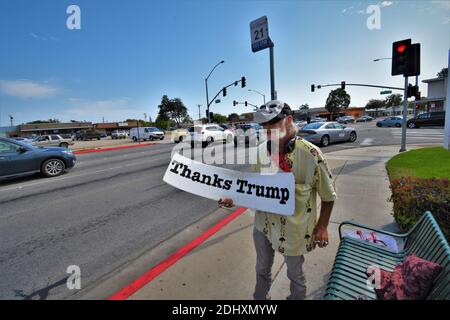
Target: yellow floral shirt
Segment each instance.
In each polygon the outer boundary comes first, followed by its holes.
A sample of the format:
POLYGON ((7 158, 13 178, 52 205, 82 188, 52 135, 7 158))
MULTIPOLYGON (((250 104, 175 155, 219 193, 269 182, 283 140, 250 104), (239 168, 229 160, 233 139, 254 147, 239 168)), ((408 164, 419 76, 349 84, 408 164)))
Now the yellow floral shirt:
MULTIPOLYGON (((302 255, 312 250, 311 241, 312 233, 317 221, 317 205, 316 198, 318 193, 322 201, 328 202, 335 201, 337 197, 332 174, 322 153, 319 148, 303 139, 297 138, 295 142, 295 146, 294 151, 286 155, 286 161, 292 164, 291 172, 295 175, 295 213, 291 216, 284 216, 263 211, 256 211, 255 216, 255 227, 260 231, 264 233, 271 243, 274 250, 286 256, 295 256, 302 255)), ((252 170, 256 172, 261 172, 263 167, 265 172, 277 172, 281 171, 277 163, 270 159, 267 151, 267 145, 265 141, 259 147, 265 152, 260 152, 266 159, 258 158, 258 164, 252 166, 252 170), (267 166, 264 166, 260 163, 271 163, 267 166)))

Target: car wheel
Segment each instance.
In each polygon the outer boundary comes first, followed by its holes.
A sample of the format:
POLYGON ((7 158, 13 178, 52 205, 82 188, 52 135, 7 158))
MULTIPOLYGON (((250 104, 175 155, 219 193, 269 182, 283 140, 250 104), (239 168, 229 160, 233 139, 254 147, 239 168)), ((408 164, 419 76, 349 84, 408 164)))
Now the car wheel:
POLYGON ((357 138, 357 135, 355 131, 354 131, 350 133, 349 141, 351 142, 355 142, 357 138))
POLYGON ((183 136, 181 136, 178 138, 178 142, 182 142, 183 140, 183 136))
POLYGON ((64 142, 62 144, 61 142, 59 146, 64 148, 68 148, 69 144, 68 146, 68 143, 64 142))
POLYGON ((59 175, 63 173, 65 169, 65 164, 62 160, 58 159, 49 159, 44 162, 41 167, 41 173, 46 176, 49 177, 54 177, 59 175))
POLYGON ((410 122, 408 125, 408 128, 412 129, 416 128, 416 126, 414 122, 410 122))
POLYGON ((97 140, 100 140, 102 138, 98 137, 97 136, 97 140))
POLYGON ((381 127, 383 126, 379 123, 377 123, 376 125, 377 127, 381 127))
POLYGON ((208 145, 214 142, 214 139, 212 137, 208 137, 206 141, 207 146, 208 145))
POLYGON ((328 135, 324 135, 321 140, 321 145, 325 147, 328 146, 330 141, 329 142, 329 137, 328 135))
POLYGON ((164 136, 160 138, 161 141, 164 140, 164 136))
POLYGON ((401 124, 400 123, 396 123, 395 126, 396 127, 401 127, 401 124))
POLYGON ((137 138, 135 137, 134 137, 131 139, 135 142, 137 142, 137 138))

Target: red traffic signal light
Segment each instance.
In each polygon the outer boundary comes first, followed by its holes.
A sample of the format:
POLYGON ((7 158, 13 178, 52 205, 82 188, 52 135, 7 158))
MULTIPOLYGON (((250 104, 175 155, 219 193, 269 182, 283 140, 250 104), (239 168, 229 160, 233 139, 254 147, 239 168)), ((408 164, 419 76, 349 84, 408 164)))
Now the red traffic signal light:
POLYGON ((401 54, 402 53, 404 53, 407 48, 407 45, 403 43, 401 43, 396 47, 396 51, 401 54))

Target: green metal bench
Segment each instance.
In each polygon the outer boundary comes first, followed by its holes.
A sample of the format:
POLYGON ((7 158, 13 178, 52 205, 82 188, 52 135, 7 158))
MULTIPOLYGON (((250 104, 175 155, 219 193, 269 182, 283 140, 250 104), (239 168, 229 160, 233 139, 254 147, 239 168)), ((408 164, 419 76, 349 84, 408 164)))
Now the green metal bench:
POLYGON ((422 258, 439 264, 444 268, 436 279, 427 299, 438 300, 450 300, 450 249, 447 240, 430 212, 426 212, 406 234, 398 234, 376 229, 349 221, 341 223, 339 227, 340 243, 325 292, 324 299, 329 300, 342 300, 377 299, 374 289, 367 285, 368 278, 366 271, 369 266, 376 265, 386 270, 391 271, 409 255, 413 253, 422 258), (399 253, 395 253, 375 244, 347 237, 342 237, 342 227, 346 225, 385 234, 404 241, 404 247, 399 253))

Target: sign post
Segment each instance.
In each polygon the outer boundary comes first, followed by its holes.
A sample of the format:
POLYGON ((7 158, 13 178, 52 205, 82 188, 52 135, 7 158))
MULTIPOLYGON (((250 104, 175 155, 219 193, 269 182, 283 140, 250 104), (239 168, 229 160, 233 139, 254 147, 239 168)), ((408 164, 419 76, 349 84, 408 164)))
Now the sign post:
MULTIPOLYGON (((446 81, 446 86, 447 86, 446 90, 446 95, 444 104, 445 116, 444 138, 444 142, 443 147, 448 150, 450 150, 450 105, 449 101, 450 97, 450 83, 448 75, 445 81, 446 81)), ((448 56, 448 67, 450 67, 450 51, 449 49, 448 56)))
POLYGON ((268 21, 267 16, 264 16, 251 22, 250 24, 251 42, 252 52, 257 52, 267 48, 271 48, 269 53, 270 57, 270 71, 271 93, 271 100, 276 100, 275 80, 274 73, 274 45, 269 36, 268 27, 268 21))

